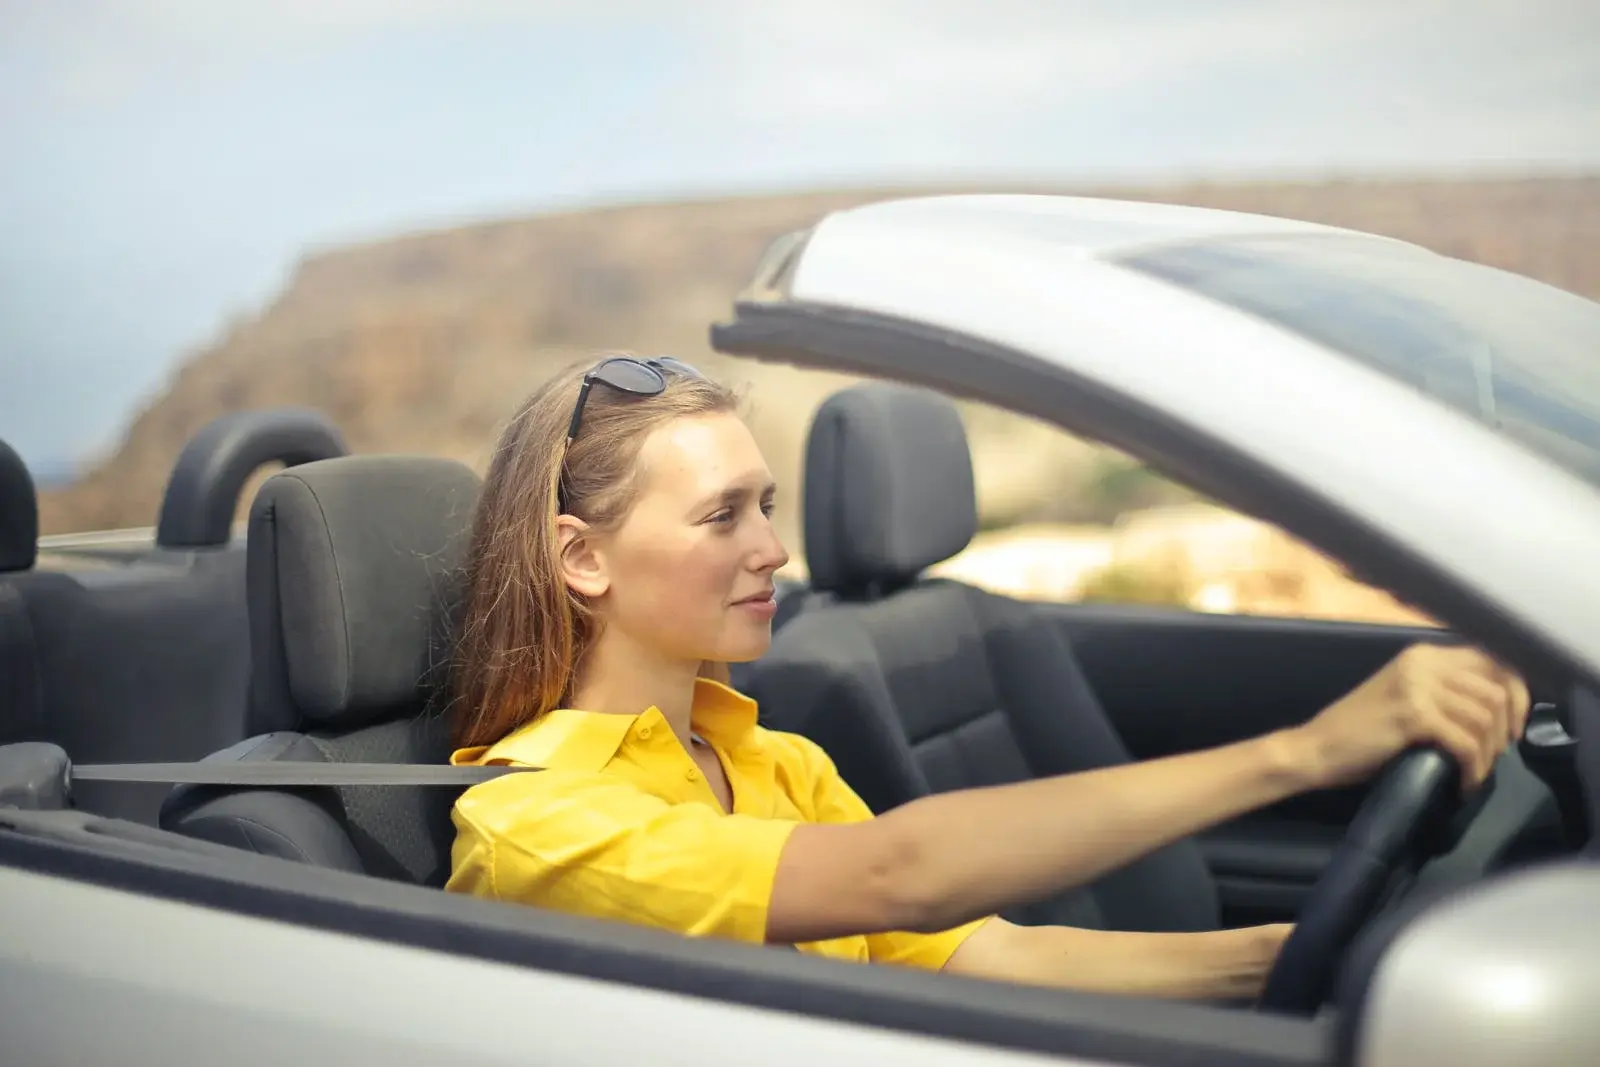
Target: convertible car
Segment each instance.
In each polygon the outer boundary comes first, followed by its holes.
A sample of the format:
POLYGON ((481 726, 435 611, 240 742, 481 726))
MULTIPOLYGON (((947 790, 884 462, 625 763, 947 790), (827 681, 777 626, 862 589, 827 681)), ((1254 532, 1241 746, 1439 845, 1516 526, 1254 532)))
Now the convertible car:
POLYGON ((1519 667, 1536 699, 1528 728, 1483 788, 1463 797, 1447 756, 1407 752, 1365 787, 1299 797, 1149 855, 1093 884, 1017 909, 1015 920, 1184 931, 1281 919, 1298 923, 1257 1003, 1200 1004, 1102 996, 832 961, 444 894, 453 797, 486 768, 452 768, 434 703, 476 475, 444 458, 348 454, 336 428, 307 411, 240 412, 205 428, 180 456, 155 530, 40 539, 28 472, 0 453, 0 753, 0 1059, 20 1063, 796 1063, 1236 1065, 1600 1063, 1600 877, 1593 834, 1600 804, 1600 305, 1550 286, 1381 237, 1275 218, 1069 197, 955 196, 892 200, 831 214, 774 244, 711 342, 719 352, 861 375, 817 412, 807 449, 802 508, 809 580, 785 592, 770 651, 735 676, 771 726, 816 737, 876 811, 937 791, 1099 767, 1221 743, 1302 720, 1412 641, 1471 641, 1519 667), (1219 615, 1149 607, 1024 603, 926 573, 965 546, 977 529, 971 460, 954 398, 976 398, 1111 445, 1208 497, 1282 527, 1443 624, 1441 629, 1219 615), (255 495, 245 530, 231 520, 248 475, 273 459, 286 463, 255 495))

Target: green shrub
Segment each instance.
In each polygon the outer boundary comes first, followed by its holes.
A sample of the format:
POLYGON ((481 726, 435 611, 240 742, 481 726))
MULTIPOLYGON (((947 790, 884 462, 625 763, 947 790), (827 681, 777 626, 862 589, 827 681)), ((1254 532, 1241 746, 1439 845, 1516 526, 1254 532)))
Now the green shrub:
POLYGON ((1112 564, 1095 571, 1085 579, 1080 598, 1085 602, 1114 603, 1137 603, 1180 606, 1189 606, 1195 588, 1182 567, 1174 564, 1112 564))

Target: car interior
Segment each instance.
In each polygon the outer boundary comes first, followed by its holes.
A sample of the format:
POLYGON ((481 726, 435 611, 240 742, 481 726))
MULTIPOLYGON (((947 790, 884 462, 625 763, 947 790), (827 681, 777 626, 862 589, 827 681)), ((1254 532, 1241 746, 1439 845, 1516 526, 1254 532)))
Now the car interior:
MULTIPOLYGON (((47 742, 73 763, 444 763, 449 753, 442 682, 459 599, 457 580, 480 479, 461 462, 428 456, 348 455, 336 430, 306 412, 255 412, 223 419, 197 436, 176 466, 153 550, 108 564, 83 553, 78 566, 40 566, 36 490, 17 454, 0 447, 0 743, 47 742), (230 528, 238 496, 250 473, 269 461, 285 463, 255 494, 243 538, 230 528)), ((956 405, 932 390, 872 380, 835 393, 815 416, 806 450, 803 522, 810 581, 785 590, 769 653, 735 669, 734 684, 758 700, 764 725, 813 737, 876 812, 929 793, 1102 767, 1220 744, 1304 720, 1416 639, 1450 639, 1423 628, 1209 614, 1144 606, 1026 602, 925 573, 966 546, 979 528, 971 456, 956 405)), ((1088 886, 1016 909, 1012 920, 1126 930, 1200 930, 1301 917, 1380 784, 1298 797, 1158 851, 1088 886)), ((69 806, 185 839, 435 889, 448 873, 454 789, 354 784, 318 789, 86 782, 72 785, 69 806)), ((1400 899, 1447 892, 1515 866, 1569 855, 1589 838, 1563 695, 1536 687, 1538 737, 1509 751, 1483 795, 1395 856, 1362 919, 1400 899)), ((0 806, 45 807, 37 787, 0 758, 0 806)), ((1319 1005, 1333 982, 1332 963, 1317 984, 1319 1005)))

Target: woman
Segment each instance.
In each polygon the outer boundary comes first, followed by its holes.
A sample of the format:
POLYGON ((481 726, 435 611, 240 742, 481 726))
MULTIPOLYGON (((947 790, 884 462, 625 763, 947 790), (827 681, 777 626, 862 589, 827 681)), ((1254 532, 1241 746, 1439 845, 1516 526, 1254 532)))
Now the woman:
POLYGON ((995 912, 1086 882, 1174 840, 1300 792, 1360 781, 1406 746, 1436 743, 1459 758, 1466 787, 1476 786, 1525 722, 1529 695, 1516 677, 1474 650, 1416 645, 1304 725, 1211 750, 1068 776, 927 796, 874 818, 814 742, 757 726, 754 704, 726 686, 725 663, 757 659, 771 641, 773 575, 788 559, 769 521, 775 484, 729 390, 675 361, 614 358, 552 380, 524 403, 503 435, 484 486, 471 549, 468 605, 457 675, 454 764, 512 763, 548 768, 475 785, 458 799, 451 890, 852 960, 888 962, 1008 980, 1144 995, 1233 998, 1257 994, 1290 926, 1163 934, 1013 926, 995 912))

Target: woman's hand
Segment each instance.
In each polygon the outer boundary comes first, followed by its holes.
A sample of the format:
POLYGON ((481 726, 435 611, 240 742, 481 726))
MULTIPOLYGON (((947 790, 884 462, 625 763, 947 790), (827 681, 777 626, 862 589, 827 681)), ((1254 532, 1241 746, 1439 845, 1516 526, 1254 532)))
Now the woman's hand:
POLYGON ((1317 779, 1325 788, 1362 782, 1398 752, 1414 746, 1436 746, 1453 755, 1461 766, 1463 788, 1470 790, 1482 783, 1505 748, 1522 734, 1529 711, 1529 692, 1521 678, 1474 648, 1425 644, 1410 646, 1363 683, 1291 733, 1304 745, 1317 779))
POLYGON ((1200 932, 1158 933, 1107 931, 1058 926, 1018 926, 993 917, 964 941, 944 966, 945 973, 1022 983, 1135 996, 1234 1001, 1258 999, 1293 925, 1281 924, 1200 932))

